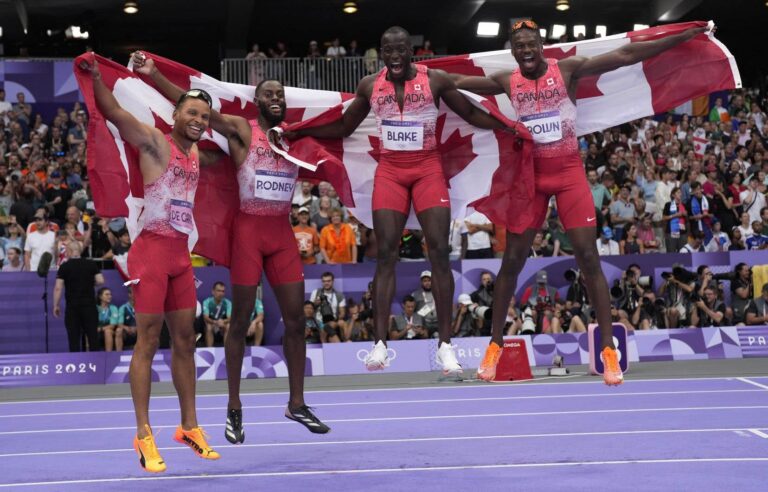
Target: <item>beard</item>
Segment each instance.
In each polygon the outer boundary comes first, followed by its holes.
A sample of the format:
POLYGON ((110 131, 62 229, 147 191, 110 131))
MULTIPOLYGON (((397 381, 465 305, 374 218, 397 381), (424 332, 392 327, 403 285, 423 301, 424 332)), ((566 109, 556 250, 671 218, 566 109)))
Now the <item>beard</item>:
POLYGON ((269 108, 271 105, 259 101, 258 104, 260 113, 264 118, 270 125, 275 126, 281 123, 284 119, 286 110, 285 105, 281 105, 281 113, 278 115, 273 114, 269 108))

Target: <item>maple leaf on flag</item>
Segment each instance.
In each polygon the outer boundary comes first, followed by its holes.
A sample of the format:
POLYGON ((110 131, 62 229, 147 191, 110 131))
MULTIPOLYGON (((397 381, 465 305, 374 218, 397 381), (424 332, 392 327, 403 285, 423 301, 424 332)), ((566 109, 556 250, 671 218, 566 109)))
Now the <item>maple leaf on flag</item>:
MULTIPOLYGON (((576 99, 583 99, 595 97, 599 97, 604 95, 597 86, 597 83, 600 77, 598 76, 588 76, 578 80, 576 99)), ((567 51, 561 48, 545 48, 544 53, 547 57, 560 60, 576 55, 576 46, 574 46, 567 50, 567 51)))

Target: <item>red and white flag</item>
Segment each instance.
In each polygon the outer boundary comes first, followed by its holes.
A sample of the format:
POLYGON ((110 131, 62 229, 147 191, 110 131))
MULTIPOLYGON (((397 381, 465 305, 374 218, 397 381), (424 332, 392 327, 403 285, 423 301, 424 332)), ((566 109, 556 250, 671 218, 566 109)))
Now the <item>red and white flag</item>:
MULTIPOLYGON (((736 64, 728 49, 708 33, 643 62, 579 82, 577 133, 585 134, 673 108, 694 97, 716 91, 740 87, 741 81, 736 64)), ((446 176, 450 186, 451 205, 454 217, 463 217, 471 206, 483 212, 494 222, 515 230, 527 223, 528 207, 534 184, 530 162, 531 136, 522 128, 517 138, 507 132, 483 130, 470 126, 442 105, 439 118, 440 144, 446 176)), ((137 221, 142 204, 143 188, 135 151, 124 144, 115 128, 103 120, 95 104, 90 76, 77 70, 80 58, 75 63, 79 83, 92 116, 89 131, 88 165, 97 211, 104 216, 127 216, 132 235, 142 226, 137 221)), ((288 152, 295 160, 320 165, 315 173, 303 170, 299 178, 330 181, 346 206, 363 222, 370 225, 370 205, 378 145, 374 119, 371 114, 352 136, 342 140, 321 142, 305 137, 292 143, 288 152)), ((195 207, 196 233, 189 238, 194 251, 225 265, 229 263, 229 230, 238 207, 234 165, 227 159, 202 170, 195 207)), ((122 106, 142 121, 169 132, 173 105, 154 88, 150 80, 99 56, 102 77, 122 106)), ((258 108, 252 103, 254 87, 222 82, 188 67, 150 54, 163 74, 183 89, 201 88, 212 94, 215 110, 254 119, 258 108)), ((321 124, 340 117, 351 94, 287 87, 286 91, 287 121, 321 124)), ((668 25, 609 37, 545 47, 545 56, 559 59, 574 55, 594 56, 636 41, 659 39, 706 23, 699 22, 668 25)), ((423 64, 456 73, 484 75, 517 67, 508 50, 429 60, 423 64)), ((498 117, 516 119, 506 96, 495 97, 501 113, 487 99, 467 94, 471 101, 498 117)), ((210 131, 200 146, 215 145, 227 152, 226 140, 220 135, 210 131)), ((408 227, 417 228, 415 217, 409 217, 408 227)))
POLYGON ((706 138, 706 132, 702 129, 698 129, 694 132, 693 139, 693 149, 696 156, 700 159, 704 157, 706 150, 707 146, 709 142, 706 138))

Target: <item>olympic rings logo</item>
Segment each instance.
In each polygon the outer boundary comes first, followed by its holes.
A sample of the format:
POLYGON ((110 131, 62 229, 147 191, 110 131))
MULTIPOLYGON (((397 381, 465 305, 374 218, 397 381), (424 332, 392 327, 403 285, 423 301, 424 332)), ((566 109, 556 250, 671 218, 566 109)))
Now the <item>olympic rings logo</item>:
MULTIPOLYGON (((364 362, 370 353, 370 350, 362 349, 357 352, 356 356, 359 361, 364 362)), ((390 361, 394 360, 397 356, 397 352, 393 349, 388 347, 387 350, 388 357, 390 361)))

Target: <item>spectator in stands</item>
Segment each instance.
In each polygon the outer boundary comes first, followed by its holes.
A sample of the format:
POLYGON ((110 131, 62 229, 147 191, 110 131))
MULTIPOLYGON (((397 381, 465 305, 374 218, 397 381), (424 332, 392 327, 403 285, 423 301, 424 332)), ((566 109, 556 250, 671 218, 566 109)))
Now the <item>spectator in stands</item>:
POLYGON ((124 228, 118 231, 115 235, 117 239, 112 246, 112 255, 117 256, 128 253, 131 245, 131 241, 129 231, 124 228))
POLYGON ((312 302, 306 301, 304 304, 305 328, 305 342, 308 344, 316 344, 323 343, 324 333, 315 317, 315 307, 312 302))
POLYGON ((612 200, 612 195, 605 186, 605 185, 598 181, 598 172, 593 168, 588 168, 586 173, 588 182, 591 190, 593 200, 596 208, 600 210, 609 206, 612 200))
POLYGON ((6 231, 7 237, 0 237, 0 247, 4 252, 7 255, 9 249, 15 247, 22 251, 24 250, 25 235, 26 235, 25 231, 16 221, 16 217, 12 215, 8 217, 8 223, 6 227, 6 231))
POLYGON ((631 254, 645 254, 643 242, 638 237, 638 227, 634 224, 630 224, 627 228, 626 233, 626 237, 622 239, 619 245, 620 254, 626 255, 631 254))
POLYGON ((674 187, 671 193, 671 200, 664 205, 662 218, 665 224, 665 243, 667 252, 678 252, 685 244, 687 233, 686 221, 687 212, 682 200, 682 192, 680 188, 674 187))
POLYGON ((250 323, 246 335, 246 340, 251 339, 254 346, 258 346, 262 345, 264 332, 264 308, 262 300, 257 296, 255 300, 255 305, 250 317, 250 323))
POLYGON ((618 243, 613 238, 613 231, 609 226, 605 226, 602 231, 600 238, 597 239, 596 243, 599 255, 601 256, 614 255, 620 254, 620 248, 618 243))
POLYGON ((542 257, 552 257, 552 249, 548 243, 545 239, 543 231, 536 231, 528 256, 529 258, 542 257))
POLYGON ((12 107, 11 103, 5 100, 6 96, 6 93, 4 89, 0 89, 0 119, 7 123, 8 119, 8 113, 12 111, 12 107))
POLYGON ((23 122, 26 127, 28 127, 31 121, 32 110, 32 106, 26 102, 25 98, 25 94, 22 92, 17 92, 17 103, 13 105, 13 111, 16 117, 19 121, 23 122))
POLYGON ((737 228, 741 234, 742 238, 745 240, 752 236, 754 232, 752 228, 752 223, 750 220, 750 216, 748 212, 743 212, 740 217, 740 224, 737 228))
POLYGON ((326 53, 326 57, 331 58, 340 58, 346 56, 346 49, 341 45, 338 37, 332 40, 330 45, 327 49, 326 53))
POLYGON ((464 293, 459 295, 457 308, 453 318, 452 327, 452 337, 465 337, 474 336, 476 332, 475 322, 470 310, 474 303, 471 299, 470 295, 464 293))
POLYGON ((316 229, 309 223, 309 211, 307 207, 301 207, 298 212, 299 223, 293 229, 301 259, 304 264, 316 264, 316 259, 315 255, 320 252, 320 237, 316 229))
POLYGON ((49 174, 48 183, 45 194, 46 205, 52 208, 53 212, 51 217, 59 224, 63 224, 65 220, 66 212, 70 200, 73 195, 66 184, 62 183, 62 176, 60 171, 56 169, 49 174))
POLYGON ((424 326, 432 337, 436 333, 438 329, 435 305, 432 289, 432 276, 431 271, 426 270, 421 273, 420 277, 421 287, 410 294, 416 300, 416 312, 423 318, 424 326))
POLYGON ((711 237, 711 226, 710 228, 711 218, 709 200, 703 194, 702 184, 695 180, 690 187, 690 192, 691 196, 686 205, 686 209, 688 212, 688 217, 689 231, 698 231, 704 233, 705 237, 711 237))
POLYGON ((763 232, 763 225, 762 221, 754 221, 752 224, 752 229, 753 233, 752 236, 748 237, 745 242, 745 249, 750 250, 760 250, 768 248, 768 237, 763 232))
POLYGON ((330 272, 324 272, 321 277, 322 287, 313 291, 310 296, 310 301, 314 304, 316 313, 316 318, 327 335, 331 337, 340 335, 340 329, 338 320, 345 318, 346 310, 346 300, 344 295, 336 290, 334 286, 334 275, 330 272))
POLYGON ((764 325, 768 324, 768 283, 763 285, 761 292, 761 296, 751 301, 746 309, 745 324, 748 325, 764 325))
POLYGON ((81 111, 76 115, 73 126, 69 130, 67 136, 67 141, 71 149, 72 148, 78 145, 87 141, 87 130, 85 118, 85 113, 81 111))
POLYGON ((319 198, 317 202, 317 212, 311 215, 311 220, 319 232, 322 231, 331 221, 331 214, 332 210, 331 205, 332 203, 330 198, 326 195, 319 198))
POLYGON ((705 236, 704 232, 698 231, 689 231, 688 236, 688 240, 686 244, 680 249, 679 253, 684 253, 705 252, 704 244, 705 236))
POLYGON ((135 307, 132 287, 129 286, 127 290, 127 299, 126 303, 119 307, 118 314, 118 322, 115 334, 115 351, 122 351, 125 346, 132 347, 135 343, 137 335, 135 307))
POLYGON ((318 197, 312 195, 312 183, 303 180, 298 187, 297 185, 297 193, 295 193, 292 202, 300 207, 306 207, 311 213, 316 212, 318 197))
POLYGON ((363 54, 359 47, 358 46, 358 42, 354 39, 349 42, 349 46, 346 53, 346 56, 353 57, 361 57, 363 54))
POLYGON ((718 219, 713 219, 712 224, 712 237, 707 243, 705 247, 705 251, 710 252, 723 252, 728 251, 731 245, 731 241, 727 234, 722 231, 722 224, 718 219))
MULTIPOLYGON (((117 307, 112 304, 112 293, 109 288, 103 287, 97 292, 98 331, 103 338, 105 351, 109 352, 114 350, 115 338, 115 334, 119 321, 119 312, 117 307)), ((89 347, 91 351, 98 350, 91 347, 89 347)))
POLYGON ((494 226, 486 216, 479 212, 475 212, 464 219, 462 234, 466 234, 467 240, 467 245, 465 255, 465 259, 486 259, 493 258, 493 252, 491 244, 491 235, 494 230, 494 226))
POLYGON ((623 239, 626 226, 634 222, 636 213, 635 204, 630 200, 631 186, 624 184, 620 189, 618 199, 610 205, 610 215, 614 230, 614 234, 619 240, 623 239))
POLYGON ((2 250, 1 248, 0 250, 5 256, 2 262, 2 272, 18 272, 22 271, 24 266, 22 254, 22 250, 15 246, 2 250))
POLYGON ((745 249, 744 239, 741 232, 739 228, 733 228, 731 235, 731 244, 728 249, 730 251, 740 251, 745 249))
POLYGON ((277 41, 274 48, 269 48, 269 54, 270 58, 284 58, 288 57, 288 52, 285 43, 281 41, 277 41))
POLYGON ((757 176, 753 175, 750 179, 748 189, 740 193, 740 200, 743 205, 744 212, 748 213, 750 223, 761 220, 760 212, 762 208, 766 206, 766 196, 757 189, 760 183, 757 176))
POLYGON ((422 47, 417 48, 416 53, 415 51, 415 56, 432 56, 435 54, 432 48, 431 42, 429 39, 425 39, 422 47))
POLYGON ((226 336, 230 323, 232 312, 232 305, 230 300, 226 298, 226 288, 224 282, 216 281, 212 288, 212 296, 204 300, 202 306, 202 312, 205 325, 205 341, 207 347, 213 347, 216 335, 221 334, 222 341, 226 336))
POLYGON ((355 235, 350 225, 342 222, 342 213, 340 209, 333 209, 330 215, 331 223, 323 228, 320 235, 320 249, 324 262, 329 264, 348 263, 357 263, 357 251, 355 235))
POLYGON ((56 318, 61 316, 60 305, 62 290, 66 298, 65 324, 70 352, 78 352, 86 350, 82 345, 83 338, 87 338, 89 350, 94 351, 99 349, 98 335, 99 315, 94 298, 94 290, 96 285, 104 284, 104 279, 97 264, 81 257, 82 249, 79 243, 73 242, 68 245, 68 261, 58 270, 53 297, 53 313, 56 318))
POLYGON ((403 309, 402 313, 392 318, 389 331, 389 340, 412 339, 423 339, 428 338, 428 334, 427 330, 424 326, 423 318, 415 312, 416 303, 414 298, 407 294, 403 299, 402 305, 403 309))
POLYGON ((27 270, 32 271, 37 270, 40 259, 43 253, 47 252, 56 257, 56 234, 49 227, 48 216, 44 209, 39 209, 35 214, 35 223, 36 227, 34 232, 28 234, 24 247, 25 255, 25 263, 27 270))

